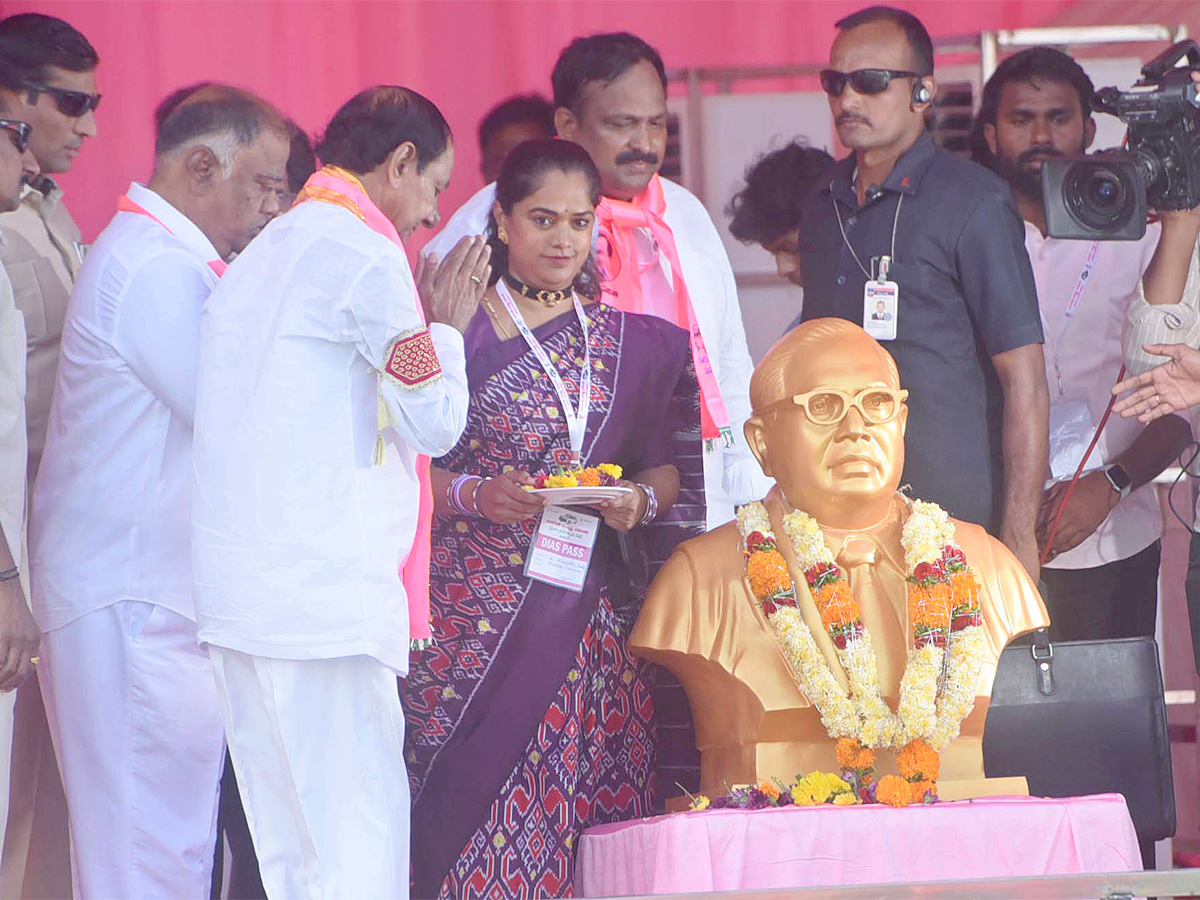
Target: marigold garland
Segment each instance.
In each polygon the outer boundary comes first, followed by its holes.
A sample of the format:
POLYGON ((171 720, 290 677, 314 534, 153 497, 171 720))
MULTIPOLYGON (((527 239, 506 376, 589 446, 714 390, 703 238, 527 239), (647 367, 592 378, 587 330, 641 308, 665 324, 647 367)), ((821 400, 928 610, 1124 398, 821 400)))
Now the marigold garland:
POLYGON ((905 795, 915 802, 936 796, 937 753, 958 736, 962 721, 973 706, 985 648, 978 583, 958 545, 948 515, 936 504, 914 501, 901 533, 907 571, 907 609, 913 641, 901 682, 897 710, 893 712, 880 695, 876 654, 845 574, 836 563, 816 520, 799 510, 784 516, 784 526, 822 623, 835 648, 851 689, 848 694, 837 682, 797 606, 795 586, 762 503, 750 503, 737 510, 751 590, 765 613, 800 689, 819 712, 829 735, 838 741, 838 762, 856 783, 856 795, 868 779, 875 760, 871 748, 898 750, 909 771, 900 781, 918 787, 900 789, 889 782, 883 793, 894 806, 905 795))

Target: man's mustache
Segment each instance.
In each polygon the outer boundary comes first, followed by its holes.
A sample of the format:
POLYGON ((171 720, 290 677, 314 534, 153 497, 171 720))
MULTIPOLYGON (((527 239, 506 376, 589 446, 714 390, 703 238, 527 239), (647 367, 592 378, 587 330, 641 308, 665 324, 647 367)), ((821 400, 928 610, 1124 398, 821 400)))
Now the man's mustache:
POLYGON ((656 154, 636 151, 627 151, 618 155, 615 160, 615 165, 622 165, 631 163, 644 162, 651 165, 658 165, 659 160, 656 154))
POLYGON ((835 118, 835 125, 840 125, 849 121, 858 121, 870 126, 870 121, 864 116, 849 112, 844 112, 835 118))
POLYGON ((1061 157, 1065 155, 1057 149, 1051 146, 1041 146, 1031 148, 1021 153, 1018 157, 1016 161, 1017 166, 1023 168, 1028 166, 1038 158, 1061 157))

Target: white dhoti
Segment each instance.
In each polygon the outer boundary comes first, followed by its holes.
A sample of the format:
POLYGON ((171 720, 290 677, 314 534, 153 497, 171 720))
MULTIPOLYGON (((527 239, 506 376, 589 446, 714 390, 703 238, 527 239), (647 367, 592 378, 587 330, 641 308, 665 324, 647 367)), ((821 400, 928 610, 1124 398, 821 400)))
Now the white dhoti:
POLYGON ((163 607, 139 601, 122 601, 43 634, 39 673, 50 729, 68 803, 75 896, 83 898, 208 898, 216 829, 218 791, 224 756, 224 741, 211 665, 206 652, 196 642, 194 622, 163 607))
POLYGON ((394 672, 368 656, 304 660, 268 659, 210 645, 229 746, 266 893, 273 900, 325 898, 407 898, 409 885, 408 831, 410 797, 403 755, 404 721, 394 672))

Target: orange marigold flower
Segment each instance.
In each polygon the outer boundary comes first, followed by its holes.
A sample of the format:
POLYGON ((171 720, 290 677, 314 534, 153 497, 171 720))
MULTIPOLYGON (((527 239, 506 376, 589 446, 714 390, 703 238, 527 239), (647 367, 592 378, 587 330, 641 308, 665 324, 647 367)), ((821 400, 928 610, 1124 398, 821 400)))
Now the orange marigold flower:
POLYGON ((921 739, 915 739, 907 744, 897 756, 898 767, 903 777, 912 782, 923 781, 936 781, 939 776, 940 760, 939 754, 921 739))
POLYGON ((578 479, 580 487, 595 487, 599 486, 601 482, 600 475, 597 469, 593 468, 584 468, 578 474, 578 479))
POLYGON ((880 779, 876 786, 875 795, 877 802, 895 807, 903 807, 909 805, 912 800, 912 793, 910 783, 897 775, 889 774, 880 779))
POLYGON ((863 770, 873 767, 875 760, 874 752, 870 749, 865 747, 855 738, 845 737, 838 739, 836 743, 836 753, 839 766, 857 770, 863 770))
POLYGON ((776 550, 754 552, 747 561, 747 574, 755 597, 761 600, 792 587, 792 581, 783 556, 776 550))
POLYGON ((912 626, 925 625, 933 629, 946 629, 950 627, 953 593, 950 583, 939 582, 931 586, 912 583, 908 584, 908 614, 912 626))
POLYGON ((951 577, 953 596, 952 604, 954 608, 968 606, 973 610, 979 608, 979 600, 980 586, 971 569, 963 572, 954 573, 951 577))
POLYGON ((823 623, 827 627, 835 625, 848 625, 860 619, 860 611, 847 581, 843 578, 839 578, 822 586, 818 591, 814 599, 823 623))
POLYGON ((927 793, 931 793, 936 799, 937 793, 937 786, 935 781, 929 780, 923 780, 910 783, 910 802, 915 804, 924 802, 924 799, 927 793))
POLYGON ((758 790, 769 797, 773 800, 777 800, 780 795, 780 790, 775 784, 769 781, 764 781, 758 785, 758 790))

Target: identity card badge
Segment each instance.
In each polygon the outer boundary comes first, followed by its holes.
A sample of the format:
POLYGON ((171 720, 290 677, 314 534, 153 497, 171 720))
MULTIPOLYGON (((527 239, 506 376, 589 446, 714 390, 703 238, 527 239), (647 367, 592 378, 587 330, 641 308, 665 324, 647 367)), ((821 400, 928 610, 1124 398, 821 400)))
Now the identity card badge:
POLYGON ((863 329, 870 335, 878 340, 894 340, 897 335, 898 300, 899 294, 898 285, 887 277, 891 261, 889 255, 880 257, 878 278, 868 279, 864 287, 863 329))
POLYGON ((525 567, 525 575, 530 578, 575 592, 581 592, 586 579, 601 518, 563 506, 547 506, 544 510, 537 530, 533 538, 525 567))

